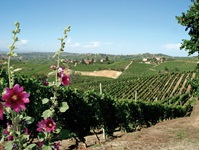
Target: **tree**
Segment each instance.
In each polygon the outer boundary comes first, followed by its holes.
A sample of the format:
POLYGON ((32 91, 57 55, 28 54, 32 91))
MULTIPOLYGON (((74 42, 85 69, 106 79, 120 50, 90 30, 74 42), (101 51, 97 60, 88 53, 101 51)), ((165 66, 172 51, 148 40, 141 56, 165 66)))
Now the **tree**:
POLYGON ((105 61, 109 61, 109 58, 106 54, 105 61))
POLYGON ((199 57, 199 0, 191 0, 192 4, 193 3, 189 8, 186 13, 182 12, 182 16, 176 16, 176 20, 177 19, 179 24, 186 27, 185 30, 186 31, 188 31, 188 36, 189 34, 190 38, 189 40, 185 39, 182 40, 182 44, 180 48, 181 50, 183 49, 188 50, 188 55, 191 55, 195 53, 196 52, 198 52, 198 59, 199 57))

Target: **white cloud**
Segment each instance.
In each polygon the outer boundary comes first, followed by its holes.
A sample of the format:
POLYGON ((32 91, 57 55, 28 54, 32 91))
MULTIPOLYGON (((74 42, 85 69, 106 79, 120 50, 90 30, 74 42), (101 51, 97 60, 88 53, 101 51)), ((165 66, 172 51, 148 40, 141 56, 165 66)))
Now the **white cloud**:
POLYGON ((68 38, 66 41, 66 47, 70 47, 74 48, 78 47, 87 48, 96 48, 100 47, 104 45, 110 45, 113 43, 108 42, 94 41, 89 42, 84 44, 80 44, 79 42, 72 42, 71 38, 68 38))
POLYGON ((164 45, 164 48, 171 50, 179 50, 181 45, 180 43, 168 43, 164 45))
POLYGON ((20 45, 26 45, 28 41, 29 40, 22 39, 19 44, 20 45))
POLYGON ((97 41, 94 41, 90 42, 86 45, 83 46, 86 48, 93 48, 100 47, 101 46, 101 42, 97 41))
POLYGON ((79 47, 80 45, 81 44, 77 42, 73 44, 68 45, 71 47, 79 47))
POLYGON ((66 41, 66 47, 79 47, 80 45, 81 44, 77 42, 73 43, 70 41, 72 41, 71 38, 68 38, 66 41))

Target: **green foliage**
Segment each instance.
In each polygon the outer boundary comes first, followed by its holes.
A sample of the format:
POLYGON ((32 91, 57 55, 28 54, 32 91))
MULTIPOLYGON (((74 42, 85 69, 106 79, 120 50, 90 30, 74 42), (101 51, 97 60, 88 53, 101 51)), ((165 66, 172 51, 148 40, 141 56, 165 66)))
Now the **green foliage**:
POLYGON ((183 49, 188 50, 188 54, 190 55, 196 53, 194 52, 199 52, 199 33, 198 35, 199 29, 199 24, 198 26, 199 18, 199 1, 197 0, 192 0, 192 4, 185 14, 183 11, 181 16, 176 16, 176 20, 177 19, 179 24, 186 27, 185 31, 188 31, 188 36, 189 34, 190 38, 189 40, 184 39, 181 41, 183 41, 181 46, 180 49, 183 49))
MULTIPOLYGON (((186 31, 188 31, 188 36, 189 34, 190 38, 189 40, 185 39, 182 40, 182 44, 180 48, 183 49, 188 50, 188 54, 190 55, 195 53, 196 51, 199 54, 199 24, 198 26, 199 18, 199 1, 197 0, 192 0, 192 4, 189 8, 185 14, 183 11, 181 16, 176 16, 176 20, 177 19, 179 24, 186 27, 185 30, 186 31)), ((198 67, 197 69, 197 76, 192 83, 193 87, 196 89, 197 97, 199 96, 198 91, 198 81, 199 83, 198 74, 198 67)), ((199 55, 198 56, 199 59, 199 55)))

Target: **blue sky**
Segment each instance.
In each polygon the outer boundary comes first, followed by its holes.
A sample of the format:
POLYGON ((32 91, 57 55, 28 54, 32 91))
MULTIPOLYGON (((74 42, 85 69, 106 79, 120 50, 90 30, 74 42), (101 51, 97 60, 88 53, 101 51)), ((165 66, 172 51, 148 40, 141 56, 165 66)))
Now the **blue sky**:
POLYGON ((186 12, 191 4, 191 0, 69 0, 0 0, 0 51, 8 50, 8 48, 12 41, 12 35, 11 31, 15 28, 13 24, 17 21, 20 22, 21 33, 18 36, 20 40, 17 44, 18 50, 15 52, 27 51, 31 52, 35 51, 52 52, 56 52, 59 48, 59 41, 56 39, 63 35, 63 30, 69 25, 71 26, 71 30, 67 35, 65 52, 86 53, 126 54, 155 53, 162 53, 174 56, 187 56, 189 52, 178 49, 183 39, 190 39, 184 27, 177 23, 175 16, 179 16, 182 12, 186 12))

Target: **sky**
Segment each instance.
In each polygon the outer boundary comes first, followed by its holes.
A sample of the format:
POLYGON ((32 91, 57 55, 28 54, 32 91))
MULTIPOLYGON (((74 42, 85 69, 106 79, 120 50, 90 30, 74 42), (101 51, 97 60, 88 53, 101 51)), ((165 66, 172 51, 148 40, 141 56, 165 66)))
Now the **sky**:
POLYGON ((65 40, 66 44, 65 48, 65 52, 80 53, 99 53, 125 55, 148 53, 156 54, 157 53, 161 53, 173 56, 188 56, 188 52, 179 48, 182 42, 182 39, 189 39, 188 33, 185 31, 185 27, 181 26, 176 20, 175 16, 181 16, 182 12, 187 12, 192 3, 191 0, 0 0, 0 51, 9 51, 9 46, 12 42, 12 30, 15 29, 14 24, 17 20, 20 24, 21 33, 18 36, 19 40, 16 44, 17 48, 16 52, 56 52, 60 47, 60 42, 58 38, 62 37, 64 29, 69 25, 72 27, 65 40))

